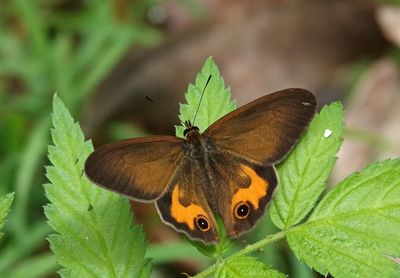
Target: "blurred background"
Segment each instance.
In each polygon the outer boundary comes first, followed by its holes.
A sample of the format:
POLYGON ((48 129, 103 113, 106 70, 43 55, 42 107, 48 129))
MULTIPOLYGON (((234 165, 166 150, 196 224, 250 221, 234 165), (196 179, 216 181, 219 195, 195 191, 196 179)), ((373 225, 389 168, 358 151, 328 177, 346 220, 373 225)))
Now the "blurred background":
MULTIPOLYGON (((146 102, 144 96, 148 95, 177 115, 188 83, 193 82, 206 57, 213 56, 238 106, 270 92, 289 87, 303 87, 315 93, 320 106, 338 99, 345 104, 346 136, 329 185, 334 185, 349 174, 376 160, 400 156, 400 71, 400 0, 307 0, 235 1, 221 0, 106 0, 0 0, 0 196, 15 190, 15 198, 0 245, 0 277, 55 277, 59 267, 48 248, 47 235, 52 232, 43 215, 43 205, 47 202, 42 185, 46 181, 43 166, 49 164, 45 154, 50 140, 51 101, 55 91, 80 123, 88 139, 92 137, 95 147, 114 140, 149 134, 173 134, 178 120, 163 110, 146 102)), ((209 261, 159 220, 153 206, 134 203, 136 220, 143 225, 149 245, 148 255, 154 258, 153 277, 178 277, 182 272, 193 274, 205 268, 209 261)), ((296 259, 283 240, 256 254, 261 260, 291 277, 319 277, 296 259)), ((237 241, 239 248, 258 240, 276 230, 267 215, 262 223, 246 237, 237 241)))

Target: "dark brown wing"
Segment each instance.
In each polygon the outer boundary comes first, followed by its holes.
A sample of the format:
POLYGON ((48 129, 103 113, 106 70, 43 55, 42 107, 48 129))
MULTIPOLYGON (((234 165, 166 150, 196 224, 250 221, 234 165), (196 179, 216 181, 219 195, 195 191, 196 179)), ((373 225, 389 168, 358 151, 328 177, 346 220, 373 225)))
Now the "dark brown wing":
MULTIPOLYGON (((253 228, 258 221, 264 214, 267 204, 271 199, 273 192, 277 185, 277 177, 273 166, 263 166, 252 164, 245 160, 238 159, 228 153, 216 151, 209 158, 209 165, 210 173, 212 173, 214 185, 211 195, 219 196, 216 201, 217 211, 222 218, 227 232, 230 237, 237 237, 253 228)), ((212 196, 208 199, 213 200, 212 196)))
POLYGON ((176 230, 185 234, 192 239, 200 240, 207 244, 219 240, 215 219, 211 207, 210 209, 209 200, 210 194, 206 190, 208 182, 205 170, 202 166, 193 159, 186 159, 180 168, 179 173, 173 183, 165 194, 161 198, 157 200, 156 205, 161 218, 167 224, 176 230))
POLYGON ((314 96, 309 92, 303 89, 288 89, 264 96, 237 109, 223 117, 207 129, 204 133, 205 136, 210 137, 217 147, 261 165, 268 165, 277 163, 286 155, 297 141, 315 113, 316 103, 314 96))
POLYGON ((95 150, 88 158, 85 163, 85 172, 88 178, 95 183, 105 188, 128 196, 128 197, 142 201, 153 201, 160 197, 167 188, 175 174, 183 157, 182 146, 182 140, 171 136, 150 136, 152 137, 137 138, 120 141, 105 145, 95 150))

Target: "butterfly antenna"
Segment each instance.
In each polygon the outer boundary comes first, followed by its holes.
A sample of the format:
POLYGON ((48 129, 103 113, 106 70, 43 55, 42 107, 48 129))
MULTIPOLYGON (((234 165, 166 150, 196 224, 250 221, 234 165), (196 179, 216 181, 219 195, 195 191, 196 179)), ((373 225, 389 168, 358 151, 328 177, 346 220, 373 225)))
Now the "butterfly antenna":
POLYGON ((155 102, 153 99, 148 96, 144 96, 146 97, 144 98, 153 104, 157 106, 168 113, 172 118, 172 119, 176 120, 175 119, 174 113, 173 113, 165 106, 155 102))
POLYGON ((200 105, 202 101, 205 91, 209 83, 212 76, 213 75, 209 75, 208 79, 207 80, 201 95, 201 97, 198 104, 197 110, 193 119, 192 123, 194 126, 195 120, 199 111, 200 105))

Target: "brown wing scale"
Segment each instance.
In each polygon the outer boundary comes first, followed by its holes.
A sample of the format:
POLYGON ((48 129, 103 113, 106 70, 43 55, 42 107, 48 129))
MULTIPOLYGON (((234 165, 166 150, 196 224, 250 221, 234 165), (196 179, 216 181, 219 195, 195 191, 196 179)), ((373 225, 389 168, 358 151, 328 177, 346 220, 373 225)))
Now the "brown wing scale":
POLYGON ((156 202, 157 209, 161 217, 164 222, 178 231, 184 233, 190 238, 200 240, 208 244, 209 243, 218 241, 218 234, 215 220, 213 212, 209 205, 208 194, 205 189, 208 183, 205 177, 204 172, 199 169, 200 166, 197 161, 188 159, 180 169, 179 174, 165 194, 156 202))
POLYGON ((283 159, 297 141, 315 113, 316 103, 314 96, 309 92, 303 89, 292 88, 284 90, 264 96, 237 109, 218 120, 205 131, 204 135, 210 137, 215 144, 220 148, 230 152, 231 154, 239 156, 258 164, 265 165, 275 164, 283 159))
POLYGON ((264 214, 266 207, 272 196, 273 192, 277 185, 277 178, 274 167, 269 165, 262 166, 254 164, 243 159, 238 159, 223 152, 216 152, 210 158, 209 163, 211 171, 213 175, 213 183, 214 195, 218 196, 217 203, 217 212, 221 217, 228 234, 231 237, 236 237, 251 229, 264 214))
POLYGON ((95 183, 108 189, 140 201, 154 201, 162 195, 171 181, 179 167, 183 156, 182 147, 182 140, 175 137, 165 136, 150 136, 152 137, 138 138, 120 141, 105 145, 95 150, 88 158, 85 164, 85 172, 88 178, 95 183))

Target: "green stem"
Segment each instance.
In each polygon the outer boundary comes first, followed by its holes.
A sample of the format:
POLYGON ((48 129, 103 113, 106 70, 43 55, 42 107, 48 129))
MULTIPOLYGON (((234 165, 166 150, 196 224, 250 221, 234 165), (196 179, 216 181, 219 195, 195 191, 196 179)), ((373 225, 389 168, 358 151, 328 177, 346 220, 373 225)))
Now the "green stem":
POLYGON ((269 236, 262 240, 251 245, 249 245, 240 251, 239 251, 231 256, 224 259, 219 262, 216 263, 208 268, 204 271, 194 276, 194 278, 200 278, 207 277, 213 273, 223 264, 237 257, 243 256, 264 248, 265 246, 269 244, 285 237, 287 233, 287 231, 281 231, 279 232, 269 236))

